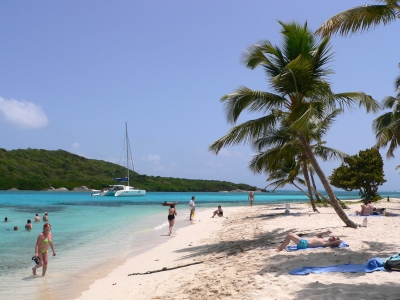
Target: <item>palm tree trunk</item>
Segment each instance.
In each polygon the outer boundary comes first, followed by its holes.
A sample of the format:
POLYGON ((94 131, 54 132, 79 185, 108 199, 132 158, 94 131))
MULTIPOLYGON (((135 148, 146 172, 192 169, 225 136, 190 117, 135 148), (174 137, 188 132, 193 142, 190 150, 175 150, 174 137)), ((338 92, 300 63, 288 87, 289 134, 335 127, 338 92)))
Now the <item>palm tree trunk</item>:
POLYGON ((357 225, 349 219, 337 201, 331 186, 329 182, 318 163, 305 137, 301 134, 298 134, 304 148, 305 153, 318 176, 330 200, 330 204, 331 204, 335 211, 344 223, 348 226, 353 228, 357 228, 357 225))
MULTIPOLYGON (((314 178, 312 169, 311 168, 309 173, 310 173, 311 182, 312 180, 313 190, 315 191, 317 190, 314 178)), ((321 198, 320 200, 318 193, 314 193, 316 197, 318 202, 321 202, 321 198)))
POLYGON ((313 192, 311 186, 310 179, 308 175, 308 171, 307 167, 306 156, 302 155, 301 160, 302 167, 303 173, 304 178, 307 184, 307 185, 309 196, 310 201, 314 212, 316 211, 316 209, 313 197, 313 192))
POLYGON ((302 193, 308 197, 310 196, 302 189, 294 183, 292 183, 295 187, 299 189, 302 193))

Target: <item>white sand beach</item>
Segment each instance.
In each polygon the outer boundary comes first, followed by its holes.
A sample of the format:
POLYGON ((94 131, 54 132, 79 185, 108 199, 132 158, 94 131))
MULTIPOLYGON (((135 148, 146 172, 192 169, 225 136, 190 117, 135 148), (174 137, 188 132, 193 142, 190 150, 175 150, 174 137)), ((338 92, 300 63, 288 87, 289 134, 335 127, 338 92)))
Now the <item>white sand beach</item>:
MULTIPOLYGON (((302 275, 291 275, 287 272, 293 269, 306 266, 325 266, 351 263, 362 264, 372 257, 386 258, 400 251, 400 240, 398 236, 400 225, 400 216, 390 216, 368 217, 367 227, 347 228, 331 207, 318 208, 320 213, 314 213, 308 204, 290 204, 290 215, 284 215, 284 205, 271 205, 247 207, 224 208, 224 217, 211 218, 212 209, 198 214, 191 225, 180 229, 171 237, 164 237, 167 241, 145 252, 130 258, 124 263, 102 278, 94 282, 78 299, 249 299, 400 299, 400 272, 346 273, 329 273, 302 275), (348 244, 348 248, 328 248, 289 252, 285 251, 276 252, 275 249, 289 232, 301 233, 306 238, 312 238, 316 232, 332 230, 332 235, 338 236, 348 244), (186 265, 190 266, 143 275, 128 275, 134 273, 139 273, 177 267, 186 265)), ((379 208, 385 208, 389 213, 400 214, 400 199, 385 199, 375 205, 379 208)), ((345 210, 348 215, 360 207, 360 203, 349 204, 350 209, 345 210)), ((361 225, 364 217, 349 217, 357 223, 361 225)))

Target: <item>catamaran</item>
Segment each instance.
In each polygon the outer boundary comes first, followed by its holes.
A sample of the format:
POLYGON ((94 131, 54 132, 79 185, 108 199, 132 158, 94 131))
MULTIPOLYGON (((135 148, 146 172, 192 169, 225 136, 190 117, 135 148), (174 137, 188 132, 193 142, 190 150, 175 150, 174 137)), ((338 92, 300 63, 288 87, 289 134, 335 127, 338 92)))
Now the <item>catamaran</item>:
MULTIPOLYGON (((115 178, 113 179, 119 182, 127 182, 127 185, 120 184, 114 185, 110 185, 108 189, 104 190, 100 195, 105 196, 124 197, 145 196, 146 190, 135 189, 131 186, 129 186, 129 182, 130 178, 129 175, 130 171, 129 166, 129 161, 132 162, 132 158, 129 140, 127 127, 127 123, 125 123, 126 127, 126 151, 127 149, 126 158, 126 162, 127 176, 120 178, 115 178)), ((133 162, 132 165, 133 167, 133 162)))

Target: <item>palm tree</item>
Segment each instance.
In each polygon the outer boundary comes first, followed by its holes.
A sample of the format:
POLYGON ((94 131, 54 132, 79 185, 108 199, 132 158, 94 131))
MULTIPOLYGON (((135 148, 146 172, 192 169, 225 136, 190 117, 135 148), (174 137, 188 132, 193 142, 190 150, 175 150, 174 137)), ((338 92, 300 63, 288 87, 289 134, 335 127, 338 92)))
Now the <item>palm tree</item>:
POLYGON ((331 60, 329 37, 324 37, 319 44, 312 32, 307 27, 307 23, 303 26, 293 23, 287 24, 280 22, 284 40, 282 49, 273 45, 268 41, 263 41, 259 44, 251 46, 244 54, 244 63, 249 68, 254 69, 260 66, 264 69, 270 84, 273 93, 253 90, 243 86, 232 93, 224 96, 221 99, 225 107, 226 119, 234 125, 243 111, 257 112, 262 113, 262 117, 235 126, 223 137, 214 142, 208 149, 216 154, 224 147, 237 144, 250 144, 254 141, 266 135, 267 132, 281 128, 287 132, 296 143, 300 143, 305 154, 328 194, 331 204, 341 219, 350 227, 357 227, 346 215, 337 201, 329 182, 318 163, 310 145, 312 124, 316 124, 324 116, 336 109, 347 107, 352 108, 355 104, 366 107, 367 111, 376 111, 379 107, 378 103, 371 97, 359 92, 335 94, 331 91, 330 86, 325 79, 328 74, 333 73, 326 66, 331 60))
POLYGON ((273 181, 264 188, 266 188, 272 185, 275 186, 272 191, 273 192, 278 188, 282 188, 288 184, 292 184, 304 194, 308 197, 310 196, 297 184, 306 185, 306 182, 302 178, 298 177, 300 166, 294 159, 286 160, 281 162, 275 171, 270 173, 270 175, 267 179, 267 181, 273 181))
POLYGON ((383 100, 382 105, 383 109, 391 109, 391 112, 385 113, 377 118, 373 122, 373 129, 375 132, 377 140, 375 147, 378 149, 385 147, 389 144, 389 146, 386 157, 390 158, 394 157, 393 151, 399 146, 400 140, 400 76, 395 83, 396 88, 399 92, 396 97, 387 97, 383 100))
POLYGON ((353 34, 359 31, 366 31, 382 23, 385 25, 394 21, 400 17, 400 8, 399 1, 393 0, 376 0, 376 2, 386 3, 383 5, 367 5, 359 6, 349 9, 338 14, 325 21, 315 33, 324 37, 338 33, 341 35, 353 34))

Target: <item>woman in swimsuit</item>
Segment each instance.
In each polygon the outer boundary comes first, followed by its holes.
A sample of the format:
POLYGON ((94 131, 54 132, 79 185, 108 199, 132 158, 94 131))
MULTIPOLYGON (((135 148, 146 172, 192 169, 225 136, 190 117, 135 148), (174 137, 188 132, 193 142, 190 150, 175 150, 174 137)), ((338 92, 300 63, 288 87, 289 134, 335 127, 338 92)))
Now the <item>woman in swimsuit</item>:
POLYGON ((43 227, 43 232, 40 233, 37 239, 37 242, 35 248, 35 256, 39 258, 40 259, 39 264, 32 268, 33 274, 34 275, 36 275, 36 269, 43 267, 42 272, 42 276, 45 276, 46 270, 47 270, 48 260, 49 259, 48 254, 48 250, 49 244, 51 248, 53 253, 53 256, 56 256, 52 239, 52 234, 50 233, 51 227, 50 223, 46 223, 43 227))
POLYGON ((248 198, 250 202, 250 206, 252 207, 254 200, 254 193, 251 191, 250 190, 248 198))
POLYGON ((177 213, 174 205, 170 205, 168 217, 169 227, 169 234, 171 237, 172 231, 172 230, 174 223, 175 215, 177 215, 177 213))

